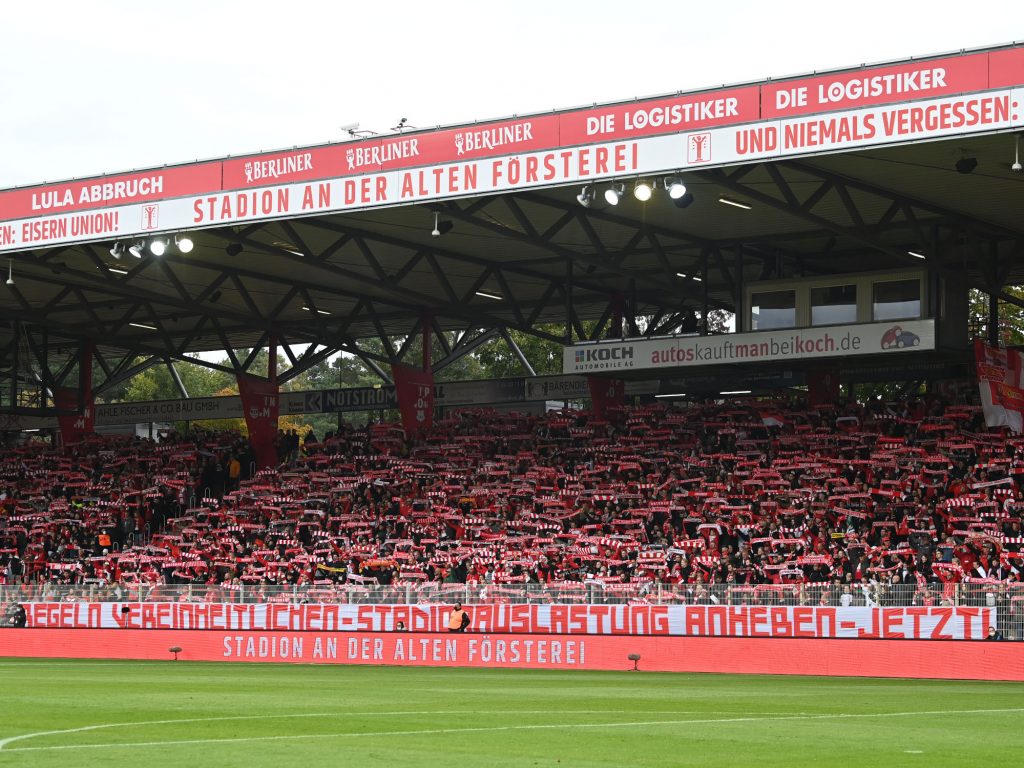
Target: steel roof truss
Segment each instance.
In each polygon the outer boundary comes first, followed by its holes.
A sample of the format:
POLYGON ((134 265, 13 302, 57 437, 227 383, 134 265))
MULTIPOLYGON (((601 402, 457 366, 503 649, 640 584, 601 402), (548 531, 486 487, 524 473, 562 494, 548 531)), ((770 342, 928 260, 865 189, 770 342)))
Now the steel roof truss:
POLYGON ((432 365, 432 372, 437 373, 466 355, 471 353, 481 346, 489 342, 499 334, 496 326, 480 332, 475 336, 468 338, 468 330, 459 340, 452 352, 432 365))
POLYGON ((404 362, 410 347, 415 340, 420 337, 422 330, 422 323, 420 319, 416 319, 413 323, 412 328, 405 336, 396 355, 398 360, 404 362))
POLYGON ((250 348, 248 353, 241 366, 241 372, 249 373, 250 369, 269 340, 269 333, 263 332, 255 344, 250 348))

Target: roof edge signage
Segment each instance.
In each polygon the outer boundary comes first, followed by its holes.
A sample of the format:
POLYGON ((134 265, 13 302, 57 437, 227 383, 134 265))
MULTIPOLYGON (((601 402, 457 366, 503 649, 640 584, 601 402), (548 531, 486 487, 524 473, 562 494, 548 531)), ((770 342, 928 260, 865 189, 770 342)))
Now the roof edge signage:
POLYGON ((640 100, 407 134, 188 164, 0 191, 0 252, 252 221, 369 208, 646 173, 665 172, 697 165, 708 167, 762 158, 785 157, 1005 129, 1024 125, 1024 46, 640 100))
POLYGON ((608 341, 568 346, 563 349, 563 371, 568 374, 596 374, 638 370, 669 369, 702 366, 878 354, 936 349, 934 319, 896 321, 879 323, 792 329, 711 336, 686 336, 608 341))

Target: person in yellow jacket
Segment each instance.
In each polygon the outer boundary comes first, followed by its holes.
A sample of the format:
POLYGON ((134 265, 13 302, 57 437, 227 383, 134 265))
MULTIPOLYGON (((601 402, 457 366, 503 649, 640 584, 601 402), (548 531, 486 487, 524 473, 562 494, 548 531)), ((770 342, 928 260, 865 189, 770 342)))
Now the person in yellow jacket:
POLYGON ((448 619, 448 632, 464 632, 471 622, 468 613, 462 607, 461 602, 456 602, 453 609, 449 614, 448 619))
POLYGON ((228 476, 227 485, 227 490, 230 491, 238 490, 240 486, 241 464, 236 455, 231 455, 228 463, 227 472, 228 476))

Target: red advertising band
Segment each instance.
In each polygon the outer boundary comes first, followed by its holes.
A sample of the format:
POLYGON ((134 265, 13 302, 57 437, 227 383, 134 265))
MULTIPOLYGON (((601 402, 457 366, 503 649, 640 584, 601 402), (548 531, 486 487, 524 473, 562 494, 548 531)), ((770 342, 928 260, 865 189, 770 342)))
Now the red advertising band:
POLYGON ((586 670, 632 670, 635 655, 640 669, 650 671, 1006 680, 1024 680, 1024 658, 1014 643, 899 641, 874 640, 856 641, 829 640, 607 636, 581 638, 503 634, 475 635, 392 632, 387 633, 205 632, 118 630, 44 630, 0 629, 0 655, 15 657, 133 659, 170 660, 172 647, 181 660, 413 666, 586 670))

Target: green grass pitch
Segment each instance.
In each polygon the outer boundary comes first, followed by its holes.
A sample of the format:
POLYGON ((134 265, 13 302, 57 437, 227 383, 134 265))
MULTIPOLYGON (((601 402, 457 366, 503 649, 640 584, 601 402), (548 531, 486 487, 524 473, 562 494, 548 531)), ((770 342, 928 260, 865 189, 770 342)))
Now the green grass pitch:
POLYGON ((204 766, 504 766, 594 767, 599 766, 904 766, 984 766, 1020 764, 1024 739, 1024 683, 1003 683, 600 672, 524 671, 270 664, 0 659, 0 766, 134 766, 188 768, 204 766))

